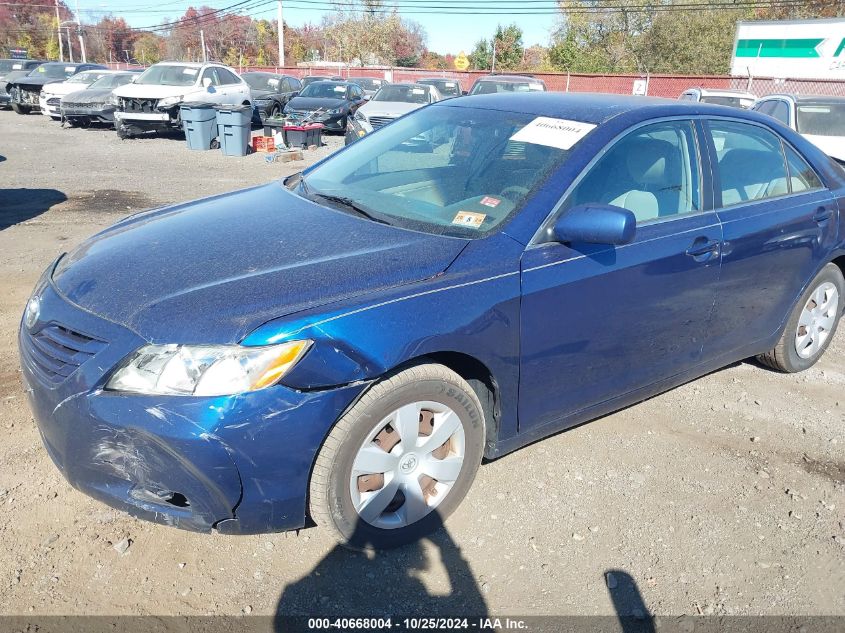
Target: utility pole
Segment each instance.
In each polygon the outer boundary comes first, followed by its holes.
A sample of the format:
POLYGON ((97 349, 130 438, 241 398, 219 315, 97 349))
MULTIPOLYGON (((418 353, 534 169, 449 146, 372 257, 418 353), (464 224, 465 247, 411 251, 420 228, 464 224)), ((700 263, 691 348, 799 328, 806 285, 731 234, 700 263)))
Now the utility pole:
POLYGON ((496 53, 496 39, 494 36, 493 43, 492 60, 491 73, 495 73, 496 53))
POLYGON ((204 32, 201 28, 200 32, 201 40, 202 54, 202 58, 203 62, 207 62, 207 56, 204 37, 204 32))
POLYGON ((277 9, 278 31, 279 64, 282 69, 285 65, 284 40, 283 19, 283 9, 282 0, 277 0, 277 9))
POLYGON ((63 54, 63 43, 61 29, 61 22, 59 8, 59 0, 55 0, 56 11, 57 27, 58 38, 59 52, 60 61, 64 61, 63 54))
POLYGON ((70 27, 68 22, 66 22, 65 25, 68 44, 69 54, 69 61, 74 64, 73 49, 71 38, 70 27))
POLYGON ((80 45, 81 54, 83 63, 87 63, 86 52, 83 37, 82 28, 82 24, 80 18, 79 8, 79 4, 78 0, 76 0, 76 12, 77 32, 80 45))

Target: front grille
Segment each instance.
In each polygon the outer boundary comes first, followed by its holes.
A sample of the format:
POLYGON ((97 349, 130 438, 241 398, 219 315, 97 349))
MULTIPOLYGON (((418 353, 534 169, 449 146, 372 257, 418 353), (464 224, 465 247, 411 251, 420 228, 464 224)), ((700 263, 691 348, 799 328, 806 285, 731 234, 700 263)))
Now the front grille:
POLYGON ((156 111, 158 100, 156 99, 132 98, 120 98, 120 110, 124 112, 137 113, 151 113, 156 111))
POLYGON ((46 104, 52 107, 56 107, 60 106, 61 98, 57 97, 53 97, 55 98, 51 98, 47 99, 46 104))
POLYGON ((25 351, 33 367, 48 381, 57 384, 63 381, 84 363, 106 347, 107 343, 57 324, 51 324, 34 334, 24 333, 25 351))
POLYGON ((369 120, 371 125, 373 129, 377 129, 393 121, 395 119, 392 117, 381 116, 383 117, 370 117, 369 120))

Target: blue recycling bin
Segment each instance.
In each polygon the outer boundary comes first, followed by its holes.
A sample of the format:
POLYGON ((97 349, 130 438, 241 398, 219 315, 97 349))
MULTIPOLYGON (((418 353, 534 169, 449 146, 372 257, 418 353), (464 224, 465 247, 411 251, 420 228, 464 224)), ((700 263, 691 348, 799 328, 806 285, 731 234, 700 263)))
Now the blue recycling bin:
POLYGON ((217 134, 221 149, 224 155, 231 156, 243 156, 247 155, 251 138, 252 106, 243 105, 241 106, 215 106, 216 114, 217 134))
POLYGON ((213 104, 201 103, 183 103, 180 108, 180 116, 188 147, 192 150, 211 150, 212 141, 217 135, 216 114, 213 104))

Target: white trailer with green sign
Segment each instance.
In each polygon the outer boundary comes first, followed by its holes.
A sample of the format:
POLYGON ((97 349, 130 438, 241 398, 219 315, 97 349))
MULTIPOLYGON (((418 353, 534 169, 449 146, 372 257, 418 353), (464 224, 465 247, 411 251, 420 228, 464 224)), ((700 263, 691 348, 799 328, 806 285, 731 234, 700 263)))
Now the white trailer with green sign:
POLYGON ((797 79, 845 79, 845 18, 781 21, 758 21, 738 22, 730 73, 735 76, 749 76, 797 79))

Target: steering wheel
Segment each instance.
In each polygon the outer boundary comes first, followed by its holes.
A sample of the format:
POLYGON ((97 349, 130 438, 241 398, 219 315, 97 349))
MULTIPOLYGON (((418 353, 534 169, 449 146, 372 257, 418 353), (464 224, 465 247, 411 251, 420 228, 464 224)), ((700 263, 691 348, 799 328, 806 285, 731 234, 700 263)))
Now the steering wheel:
POLYGON ((517 202, 519 198, 529 193, 529 189, 524 187, 515 185, 507 187, 500 192, 500 195, 507 198, 513 202, 517 202))

